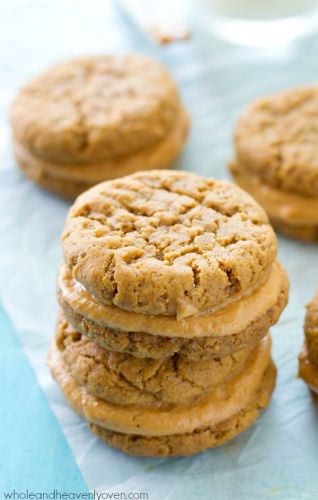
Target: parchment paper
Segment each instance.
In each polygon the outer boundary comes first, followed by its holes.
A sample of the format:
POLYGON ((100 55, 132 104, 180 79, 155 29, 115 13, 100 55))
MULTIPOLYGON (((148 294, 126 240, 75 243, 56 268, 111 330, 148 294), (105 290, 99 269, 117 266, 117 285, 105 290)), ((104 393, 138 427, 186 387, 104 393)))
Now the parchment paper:
POLYGON ((18 87, 28 78, 55 61, 84 53, 102 53, 112 51, 141 51, 165 61, 179 83, 184 100, 191 113, 192 127, 190 141, 177 167, 220 178, 227 178, 226 163, 231 157, 231 129, 240 109, 254 97, 298 84, 316 82, 318 77, 317 35, 288 48, 265 50, 237 47, 215 40, 197 27, 192 41, 161 49, 153 46, 107 1, 2 0, 0 8, 0 64, 1 86, 0 172, 1 256, 0 262, 1 300, 14 325, 27 355, 58 419, 89 488, 113 492, 148 492, 151 499, 191 499, 195 498, 232 499, 276 498, 285 499, 318 499, 318 413, 304 384, 296 378, 298 353, 302 343, 302 327, 306 304, 318 286, 318 247, 279 238, 280 258, 288 270, 291 282, 290 302, 278 326, 273 328, 274 356, 279 369, 278 385, 270 409, 264 413, 255 426, 224 447, 206 452, 192 458, 170 459, 145 459, 129 457, 104 445, 91 435, 83 422, 72 413, 64 402, 45 365, 46 350, 53 335, 57 307, 55 297, 55 275, 61 257, 59 238, 69 205, 34 186, 19 173, 11 153, 9 130, 6 117, 7 108, 18 87))

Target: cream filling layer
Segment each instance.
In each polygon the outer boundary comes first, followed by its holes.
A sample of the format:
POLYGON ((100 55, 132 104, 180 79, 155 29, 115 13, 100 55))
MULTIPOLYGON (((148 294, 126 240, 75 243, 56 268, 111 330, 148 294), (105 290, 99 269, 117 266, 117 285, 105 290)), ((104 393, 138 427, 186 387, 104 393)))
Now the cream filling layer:
POLYGON ((177 434, 191 433, 198 429, 212 427, 232 417, 248 406, 255 395, 270 361, 271 340, 269 333, 259 344, 254 357, 236 377, 227 383, 221 384, 203 400, 196 404, 192 405, 173 406, 163 409, 151 407, 139 407, 131 405, 127 406, 117 405, 98 399, 92 396, 72 378, 62 359, 61 354, 55 346, 51 350, 48 361, 54 377, 60 386, 67 400, 76 412, 88 421, 110 430, 127 434, 135 434, 147 436, 163 436, 177 434))
POLYGON ((246 174, 241 167, 233 168, 232 174, 238 185, 252 195, 262 206, 270 217, 274 219, 277 218, 282 220, 291 225, 311 225, 318 224, 318 198, 305 197, 294 193, 290 193, 280 190, 274 188, 264 184, 255 176, 246 174))
POLYGON ((94 184, 100 182, 105 179, 111 179, 129 174, 135 171, 156 168, 161 168, 168 167, 171 162, 177 155, 186 138, 189 122, 187 112, 182 107, 180 115, 177 119, 174 129, 162 140, 157 144, 132 155, 112 160, 96 163, 70 164, 60 163, 42 158, 29 152, 24 146, 15 142, 14 147, 15 154, 18 162, 31 165, 33 169, 37 169, 44 172, 50 176, 64 180, 94 184))
POLYGON ((275 304, 287 278, 286 274, 279 262, 275 261, 270 271, 268 279, 258 288, 248 295, 218 311, 194 316, 179 320, 171 316, 164 316, 148 315, 131 312, 109 305, 99 303, 73 278, 71 273, 63 263, 58 278, 58 285, 62 300, 66 302, 75 312, 103 327, 129 332, 143 332, 155 335, 170 337, 192 338, 206 336, 222 336, 231 335, 242 331, 249 325, 268 311, 275 304))

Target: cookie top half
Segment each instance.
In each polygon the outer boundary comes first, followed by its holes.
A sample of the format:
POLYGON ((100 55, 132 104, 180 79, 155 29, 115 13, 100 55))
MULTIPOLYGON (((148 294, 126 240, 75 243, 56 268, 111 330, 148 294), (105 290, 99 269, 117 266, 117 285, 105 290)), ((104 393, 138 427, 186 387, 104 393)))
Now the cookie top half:
POLYGON ((12 104, 10 116, 13 130, 14 140, 34 154, 49 160, 56 160, 60 163, 75 163, 100 162, 131 155, 143 149, 156 145, 169 134, 180 114, 180 101, 175 82, 163 66, 154 60, 138 55, 126 55, 124 56, 102 56, 81 58, 55 65, 23 87, 12 104))
POLYGON ((120 179, 101 183, 79 197, 70 210, 62 237, 62 243, 65 261, 73 276, 96 300, 130 311, 147 314, 164 315, 175 315, 178 319, 221 308, 253 290, 267 277, 276 254, 276 238, 264 211, 251 197, 231 183, 201 177, 192 173, 164 170, 135 173, 120 179))
POLYGON ((236 159, 242 167, 259 177, 261 181, 273 187, 307 196, 318 197, 318 87, 312 86, 310 87, 300 87, 257 100, 248 107, 239 119, 235 129, 235 137, 236 159))

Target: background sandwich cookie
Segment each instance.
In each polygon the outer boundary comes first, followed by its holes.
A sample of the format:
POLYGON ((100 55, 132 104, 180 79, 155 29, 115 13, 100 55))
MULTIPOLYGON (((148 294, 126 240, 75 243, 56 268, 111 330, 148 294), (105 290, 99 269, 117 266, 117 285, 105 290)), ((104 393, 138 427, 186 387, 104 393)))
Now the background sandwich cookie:
POLYGON ((53 66, 23 87, 12 104, 10 113, 16 161, 26 175, 43 187, 62 196, 72 198, 100 181, 126 175, 141 169, 170 167, 180 152, 187 137, 189 122, 188 116, 182 103, 175 83, 165 68, 156 61, 140 55, 102 56, 80 58, 53 66))
POLYGON ((318 86, 297 88, 257 100, 248 107, 237 122, 234 133, 235 151, 235 158, 230 167, 234 179, 240 186, 254 196, 257 201, 265 208, 275 228, 293 237, 311 241, 318 241, 318 129, 317 125, 318 115, 318 86))
POLYGON ((197 403, 159 408, 153 406, 115 405, 90 395, 84 387, 80 386, 70 374, 57 348, 53 346, 49 354, 48 361, 53 375, 59 384, 66 399, 74 410, 87 421, 90 429, 108 444, 131 454, 149 456, 176 456, 193 454, 220 445, 249 427, 256 419, 261 409, 267 406, 275 384, 276 370, 270 356, 270 337, 266 336, 260 343, 253 358, 245 366, 237 376, 222 384, 197 403))
POLYGON ((305 337, 305 341, 303 349, 299 357, 299 378, 300 376, 317 395, 318 393, 318 292, 317 292, 308 306, 305 321, 304 329, 305 337))

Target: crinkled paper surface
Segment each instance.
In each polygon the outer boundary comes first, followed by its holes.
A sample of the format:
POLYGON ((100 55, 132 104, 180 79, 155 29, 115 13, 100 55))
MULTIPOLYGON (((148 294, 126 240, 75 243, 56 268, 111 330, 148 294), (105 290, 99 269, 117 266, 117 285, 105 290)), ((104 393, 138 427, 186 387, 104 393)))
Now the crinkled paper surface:
POLYGON ((0 169, 1 257, 0 261, 1 301, 12 321, 28 357, 58 419, 89 488, 99 490, 117 492, 147 491, 150 499, 191 499, 195 498, 232 499, 276 498, 283 499, 318 499, 318 412, 304 384, 296 378, 298 353, 302 343, 302 327, 306 305, 318 286, 318 247, 280 238, 280 258, 287 268, 291 282, 290 302, 278 326, 273 328, 274 356, 279 369, 278 385, 270 408, 250 430, 220 449, 208 451, 192 458, 170 459, 146 459, 129 457, 100 443, 68 408, 51 378, 45 365, 46 350, 53 335, 57 307, 55 297, 55 275, 61 256, 59 237, 69 205, 34 186, 18 172, 11 153, 9 128, 6 119, 7 108, 18 87, 29 77, 53 62, 79 54, 130 50, 145 52, 162 60, 170 69, 180 85, 184 100, 191 113, 192 127, 190 140, 177 167, 220 178, 227 178, 226 162, 231 159, 231 131, 235 120, 242 107, 254 97, 298 84, 313 83, 318 79, 318 38, 313 36, 290 47, 264 50, 235 47, 215 40, 197 28, 194 39, 179 45, 161 48, 155 47, 141 34, 107 1, 2 0, 0 8, 0 60, 1 90, 0 169))

